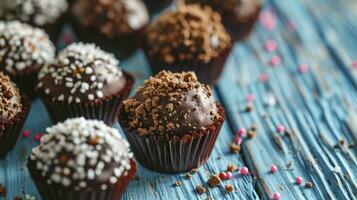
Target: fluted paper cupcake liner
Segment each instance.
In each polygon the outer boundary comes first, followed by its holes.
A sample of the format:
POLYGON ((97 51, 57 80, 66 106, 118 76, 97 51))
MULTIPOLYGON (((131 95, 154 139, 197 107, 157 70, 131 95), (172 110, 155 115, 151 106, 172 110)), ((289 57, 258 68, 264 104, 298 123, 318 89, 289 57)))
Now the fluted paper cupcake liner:
POLYGON ((193 59, 189 62, 179 62, 177 61, 172 64, 167 63, 162 60, 156 56, 150 56, 148 53, 149 49, 145 45, 144 51, 152 69, 155 75, 162 70, 168 70, 174 72, 191 71, 195 72, 200 82, 205 84, 214 85, 219 78, 223 70, 225 64, 230 53, 232 46, 230 46, 220 53, 220 55, 216 58, 207 63, 200 62, 193 59))
POLYGON ((0 123, 0 158, 4 157, 15 145, 20 134, 22 128, 28 115, 30 108, 31 103, 25 95, 21 95, 21 99, 22 109, 14 118, 4 123, 0 123))
POLYGON ((26 75, 21 75, 13 76, 9 74, 11 78, 16 84, 20 89, 23 93, 24 92, 29 99, 32 100, 35 98, 36 98, 35 85, 37 81, 37 76, 40 69, 36 69, 26 75))
POLYGON ((69 118, 82 117, 89 119, 95 119, 103 121, 108 125, 114 124, 117 120, 119 113, 121 104, 123 100, 127 98, 132 88, 134 83, 134 79, 130 75, 125 73, 126 78, 127 82, 125 88, 120 91, 120 93, 107 98, 92 102, 74 103, 69 103, 62 101, 53 100, 45 94, 40 94, 41 98, 45 105, 47 109, 53 123, 62 122, 69 118))
POLYGON ((106 190, 102 190, 100 185, 82 190, 77 191, 72 188, 63 186, 56 184, 48 185, 44 179, 31 161, 28 162, 27 167, 31 176, 31 177, 35 184, 43 200, 119 200, 122 196, 126 189, 130 181, 135 177, 136 171, 136 164, 134 160, 131 160, 131 168, 126 176, 123 176, 119 178, 117 183, 113 185, 114 184, 107 184, 108 186, 106 190))
POLYGON ((136 132, 128 128, 125 124, 124 116, 121 118, 120 123, 129 142, 136 158, 140 163, 146 167, 155 171, 166 173, 178 173, 185 172, 203 165, 208 160, 220 131, 222 125, 224 121, 225 115, 223 107, 219 106, 220 114, 222 117, 204 130, 197 131, 185 134, 183 137, 172 136, 174 137, 164 136, 141 136, 136 132))

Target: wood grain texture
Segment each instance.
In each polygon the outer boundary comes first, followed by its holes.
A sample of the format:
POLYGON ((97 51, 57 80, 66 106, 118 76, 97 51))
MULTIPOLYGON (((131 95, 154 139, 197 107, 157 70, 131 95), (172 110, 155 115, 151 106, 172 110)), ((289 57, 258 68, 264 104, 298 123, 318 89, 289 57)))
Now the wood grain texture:
MULTIPOLYGON (((174 175, 167 175, 153 172, 140 166, 138 173, 140 180, 131 183, 123 199, 209 199, 270 199, 274 192, 280 192, 283 199, 357 199, 357 147, 348 147, 357 142, 357 70, 352 67, 353 60, 357 59, 357 0, 266 0, 264 13, 277 18, 277 26, 269 32, 259 23, 254 33, 246 42, 236 44, 230 56, 221 79, 214 90, 227 111, 227 120, 220 134, 210 159, 191 179, 187 179, 184 174, 174 175), (240 166, 246 165, 255 172, 252 176, 242 177, 236 174, 234 180, 225 182, 217 188, 211 189, 206 194, 198 195, 193 189, 198 185, 205 185, 210 174, 224 170, 230 162, 240 166), (259 125, 255 138, 243 142, 243 152, 241 156, 229 154, 228 145, 232 142, 235 130, 241 127, 249 128, 253 124, 259 125), (310 189, 294 184, 296 176, 301 176, 306 181, 313 181, 314 188, 310 189), (255 94, 254 109, 251 113, 245 112, 247 94, 255 94), (264 48, 264 43, 270 39, 276 40, 278 47, 275 52, 267 52, 264 48), (281 57, 281 65, 273 68, 269 64, 269 60, 276 55, 281 57), (226 183, 232 183, 237 190, 229 195, 223 188, 226 183), (287 134, 281 134, 276 131, 276 125, 283 124, 287 130, 287 134), (308 73, 299 73, 298 66, 303 63, 309 66, 308 73), (260 82, 259 77, 263 72, 270 76, 267 83, 260 82), (272 174, 268 170, 273 163, 279 167, 278 173, 272 174), (268 105, 269 98, 276 99, 276 105, 268 105), (182 186, 173 187, 174 181, 182 181, 182 186), (341 168, 341 172, 334 171, 337 166, 341 168), (295 28, 291 29, 293 23, 295 28)), ((51 124, 48 116, 41 102, 36 99, 25 127, 33 134, 28 138, 20 138, 14 150, 8 154, 6 158, 0 161, 0 183, 5 185, 8 191, 7 199, 12 200, 14 196, 23 196, 28 193, 40 199, 26 169, 26 159, 32 147, 39 144, 32 139, 35 133, 42 132, 51 124)), ((144 55, 140 51, 120 65, 135 75, 138 85, 151 74, 144 55)))

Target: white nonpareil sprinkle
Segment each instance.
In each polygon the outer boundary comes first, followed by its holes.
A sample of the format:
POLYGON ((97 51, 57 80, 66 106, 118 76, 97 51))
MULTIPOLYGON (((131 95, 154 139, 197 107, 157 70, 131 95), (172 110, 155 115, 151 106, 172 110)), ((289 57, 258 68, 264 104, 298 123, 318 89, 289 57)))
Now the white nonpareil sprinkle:
POLYGON ((49 23, 54 23, 61 15, 67 11, 68 7, 67 0, 1 0, 0 7, 0 18, 8 20, 19 20, 25 22, 31 22, 38 26, 42 26, 49 23))
POLYGON ((333 170, 333 172, 338 173, 342 172, 341 171, 341 167, 339 166, 335 166, 333 170))
POLYGON ((129 149, 129 145, 120 135, 116 129, 106 126, 103 122, 95 120, 86 120, 83 118, 73 118, 46 129, 47 133, 41 139, 41 144, 33 149, 30 157, 31 161, 35 162, 37 168, 47 180, 49 184, 55 183, 60 184, 66 187, 72 186, 75 188, 85 188, 91 180, 96 179, 102 185, 101 189, 107 189, 106 183, 115 184, 122 175, 126 174, 131 167, 130 160, 133 156, 129 149), (105 173, 107 175, 106 180, 96 178, 103 175, 103 170, 113 170, 105 173), (96 150, 99 145, 102 150, 96 150), (65 161, 62 160, 65 155, 65 161))
POLYGON ((0 49, 5 53, 2 55, 0 55, 0 60, 5 60, 5 65, 4 67, 7 72, 14 75, 18 72, 24 71, 31 67, 35 65, 43 65, 47 63, 52 62, 55 56, 55 49, 47 34, 42 30, 20 22, 18 21, 11 21, 9 22, 0 22, 0 49))
POLYGON ((70 103, 72 102, 79 103, 83 101, 94 101, 96 96, 103 99, 104 95, 102 91, 104 85, 115 83, 125 74, 118 68, 119 61, 111 54, 105 52, 93 44, 76 43, 69 46, 59 53, 59 54, 52 64, 42 68, 39 74, 39 82, 37 88, 42 88, 45 92, 49 89, 48 94, 54 95, 49 87, 42 82, 43 77, 50 76, 50 81, 53 81, 54 85, 61 89, 63 89, 66 94, 70 93, 70 95, 58 94, 58 96, 53 96, 52 99, 60 99, 70 103))

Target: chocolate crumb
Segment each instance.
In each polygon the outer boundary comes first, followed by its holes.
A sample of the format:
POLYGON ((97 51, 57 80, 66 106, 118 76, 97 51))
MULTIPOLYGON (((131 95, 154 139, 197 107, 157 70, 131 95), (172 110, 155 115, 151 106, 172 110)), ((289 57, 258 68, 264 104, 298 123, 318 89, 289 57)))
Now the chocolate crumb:
POLYGON ((188 173, 187 174, 186 172, 185 177, 188 179, 192 178, 192 174, 188 173))
POLYGON ((309 181, 310 182, 306 182, 305 187, 308 188, 313 188, 313 183, 309 181))
POLYGON ((16 198, 15 196, 13 200, 22 200, 22 198, 18 196, 16 196, 16 198))
POLYGON ((5 197, 6 197, 6 192, 7 194, 6 189, 6 188, 0 184, 0 196, 5 197))
POLYGON ((246 108, 246 112, 251 112, 255 109, 254 108, 253 104, 249 103, 247 103, 246 108))
POLYGON ((238 145, 234 143, 231 143, 229 147, 231 153, 239 153, 241 151, 241 147, 238 145))
POLYGON ((217 160, 220 160, 221 158, 221 156, 219 156, 218 155, 217 160))
POLYGON ((206 188, 201 185, 197 185, 195 189, 198 194, 201 194, 206 193, 207 189, 206 191, 206 188))
POLYGON ((348 148, 354 148, 355 147, 355 143, 352 143, 348 145, 348 148))
POLYGON ((176 186, 181 186, 182 184, 182 182, 181 181, 177 181, 174 183, 174 186, 178 187, 176 186))
POLYGON ((339 144, 340 146, 344 146, 345 142, 344 138, 343 140, 342 138, 340 141, 339 139, 339 144))
POLYGON ((193 174, 197 172, 199 170, 197 168, 193 168, 192 170, 191 168, 191 174, 193 174))
POLYGON ((287 164, 286 167, 287 165, 287 169, 288 168, 292 167, 293 161, 290 160, 287 164))
POLYGON ((249 129, 252 131, 256 132, 257 130, 257 125, 256 124, 252 124, 251 128, 249 129))
POLYGON ((227 171, 232 172, 234 172, 238 170, 238 167, 233 164, 229 164, 227 167, 227 171))
POLYGON ((247 138, 250 139, 252 139, 255 135, 255 131, 249 130, 248 130, 247 134, 247 138))
POLYGON ((219 176, 217 175, 212 175, 209 179, 208 181, 208 185, 211 187, 215 187, 219 185, 221 182, 221 180, 219 176))
POLYGON ((234 191, 234 186, 230 184, 226 184, 228 185, 225 185, 225 190, 230 193, 234 191))

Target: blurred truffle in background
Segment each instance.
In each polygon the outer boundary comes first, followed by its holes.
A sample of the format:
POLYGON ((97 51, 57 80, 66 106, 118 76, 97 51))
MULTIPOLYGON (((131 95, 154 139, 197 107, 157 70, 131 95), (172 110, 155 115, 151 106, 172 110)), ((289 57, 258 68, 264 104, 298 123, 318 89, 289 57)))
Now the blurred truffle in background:
POLYGON ((57 40, 61 32, 62 27, 65 21, 65 17, 68 10, 68 5, 67 0, 1 0, 0 7, 0 20, 18 20, 43 29, 47 32, 53 42, 57 42, 57 40))
POLYGON ((208 5, 214 10, 220 13, 222 17, 222 22, 230 34, 234 41, 246 39, 245 38, 249 35, 253 28, 256 21, 257 21, 261 8, 262 4, 261 0, 185 0, 186 3, 197 3, 201 5, 208 5))
POLYGON ((80 41, 95 43, 103 49, 115 53, 120 58, 128 58, 140 45, 140 38, 149 22, 149 15, 146 6, 142 0, 76 0, 71 9, 71 17, 70 22, 75 33, 80 41))

